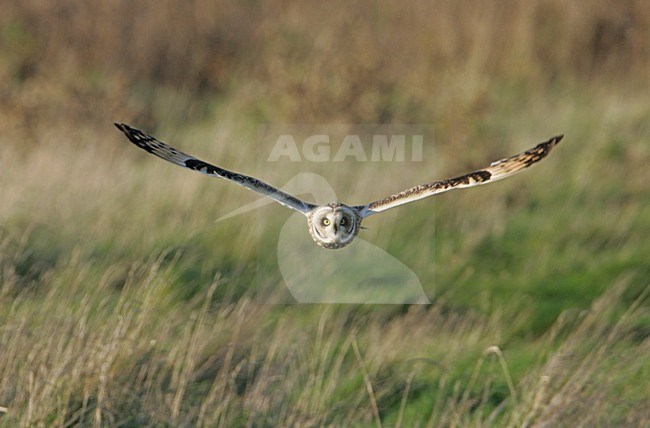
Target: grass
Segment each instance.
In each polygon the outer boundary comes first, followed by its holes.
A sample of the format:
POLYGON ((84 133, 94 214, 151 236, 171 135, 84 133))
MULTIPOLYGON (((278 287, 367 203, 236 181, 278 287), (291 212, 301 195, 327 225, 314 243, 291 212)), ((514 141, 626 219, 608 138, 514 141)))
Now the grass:
POLYGON ((266 2, 238 6, 199 1, 175 15, 172 3, 159 9, 142 6, 139 37, 127 31, 134 16, 120 2, 106 2, 100 11, 11 1, 0 19, 0 98, 0 192, 0 426, 643 426, 648 424, 649 346, 650 208, 647 189, 648 141, 647 67, 647 7, 633 2, 634 15, 595 0, 589 13, 561 2, 542 1, 501 8, 475 3, 415 2, 397 11, 390 3, 359 4, 346 13, 266 2), (419 183, 464 172, 563 132, 567 136, 549 158, 520 176, 489 186, 449 193, 371 218, 361 238, 384 249, 416 273, 432 305, 293 304, 277 265, 278 236, 290 213, 276 204, 214 224, 216 219, 256 199, 252 193, 166 164, 130 146, 112 126, 112 121, 129 121, 197 156, 280 185, 299 172, 315 172, 326 178, 342 201, 359 202, 419 183), (267 153, 257 140, 258 123, 425 123, 435 127, 435 144, 424 147, 422 163, 338 164, 251 162, 251 152, 267 153), (152 30, 173 23, 177 40, 152 30))
MULTIPOLYGON (((402 426, 570 424, 578 418, 598 424, 642 424, 647 420, 641 403, 647 394, 647 337, 647 243, 641 232, 648 229, 648 216, 634 174, 604 155, 566 168, 567 158, 580 159, 594 147, 589 141, 567 141, 549 161, 518 182, 447 195, 434 202, 436 229, 427 229, 431 207, 422 202, 410 207, 408 224, 391 212, 370 226, 368 241, 379 240, 382 230, 392 230, 386 249, 417 272, 426 291, 437 298, 431 307, 316 305, 267 305, 260 301, 250 270, 256 266, 256 251, 271 247, 286 213, 273 205, 262 209, 269 222, 260 235, 246 229, 247 215, 229 220, 228 228, 213 224, 214 216, 249 200, 226 186, 143 157, 115 136, 115 147, 78 149, 45 145, 31 155, 5 150, 3 188, 12 204, 4 205, 2 249, 2 366, 1 404, 9 409, 1 421, 6 424, 157 425, 369 425, 402 426), (579 183, 580 174, 609 164, 607 181, 579 183), (609 191, 611 177, 629 177, 619 193, 609 191), (417 246, 435 250, 435 260, 417 250, 417 246), (528 196, 509 201, 523 187, 528 196), (158 182, 163 173, 169 177, 163 189, 158 182), (406 246, 402 236, 419 236, 406 246), (40 177, 47 164, 48 181, 40 177), (557 176, 569 182, 570 192, 557 176), (535 181, 549 183, 542 189, 535 181)), ((270 287, 282 293, 282 282, 270 287)))

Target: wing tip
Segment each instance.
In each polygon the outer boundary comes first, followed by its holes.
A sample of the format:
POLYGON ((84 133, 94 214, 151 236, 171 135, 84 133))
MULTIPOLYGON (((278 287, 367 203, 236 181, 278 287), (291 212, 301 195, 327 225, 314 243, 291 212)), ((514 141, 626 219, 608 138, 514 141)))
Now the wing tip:
POLYGON ((560 134, 553 137, 546 141, 539 144, 534 148, 530 151, 538 151, 540 150, 546 153, 542 156, 543 157, 547 154, 564 138, 564 134, 560 134))
POLYGON ((122 132, 129 140, 133 141, 133 138, 135 134, 138 130, 124 123, 116 122, 114 124, 116 128, 122 132))

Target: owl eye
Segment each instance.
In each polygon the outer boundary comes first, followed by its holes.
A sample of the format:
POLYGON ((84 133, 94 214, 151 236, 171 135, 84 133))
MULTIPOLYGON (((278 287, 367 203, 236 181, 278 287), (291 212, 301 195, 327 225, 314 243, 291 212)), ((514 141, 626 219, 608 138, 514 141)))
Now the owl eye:
POLYGON ((348 223, 347 222, 346 218, 342 218, 340 221, 340 225, 343 226, 344 226, 348 223))
POLYGON ((322 224, 326 226, 329 226, 331 223, 329 219, 325 218, 324 220, 323 218, 322 224))

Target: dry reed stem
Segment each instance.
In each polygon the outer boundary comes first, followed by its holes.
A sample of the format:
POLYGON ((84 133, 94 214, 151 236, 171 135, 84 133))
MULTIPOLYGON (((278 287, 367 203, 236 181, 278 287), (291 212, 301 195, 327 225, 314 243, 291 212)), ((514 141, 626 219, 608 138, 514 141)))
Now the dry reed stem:
POLYGON ((366 368, 357 343, 356 336, 353 336, 352 343, 353 350, 360 368, 362 372, 364 382, 369 397, 373 412, 376 424, 380 428, 381 428, 382 424, 376 400, 371 382, 366 368))

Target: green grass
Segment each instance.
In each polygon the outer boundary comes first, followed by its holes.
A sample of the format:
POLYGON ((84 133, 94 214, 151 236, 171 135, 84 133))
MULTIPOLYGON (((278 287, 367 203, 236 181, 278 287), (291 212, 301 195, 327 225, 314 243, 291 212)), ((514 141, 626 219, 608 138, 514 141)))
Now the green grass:
MULTIPOLYGON (((373 221, 366 237, 371 243, 392 228, 386 249, 414 270, 434 302, 432 306, 267 305, 258 293, 265 287, 287 300, 273 257, 277 233, 288 213, 274 205, 215 225, 214 218, 247 199, 220 181, 207 181, 155 161, 117 140, 105 165, 91 166, 87 160, 99 160, 98 153, 42 148, 43 154, 28 155, 22 164, 8 162, 2 188, 29 197, 21 204, 3 209, 1 338, 5 350, 1 359, 0 405, 9 408, 1 423, 12 424, 207 425, 375 425, 374 402, 383 425, 422 426, 461 425, 516 425, 549 421, 559 425, 584 418, 598 424, 642 423, 648 382, 647 297, 648 212, 642 189, 635 185, 637 171, 611 159, 623 156, 617 139, 594 135, 587 139, 568 138, 547 161, 518 178, 479 190, 450 193, 431 203, 420 203, 373 221), (53 166, 47 186, 32 177, 42 155, 53 166), (261 290, 255 270, 264 251, 270 251, 262 269, 271 276, 261 290), (269 221, 260 235, 246 227, 248 221, 269 221), (109 177, 114 167, 123 174, 117 188, 109 177), (608 176, 580 177, 607 166, 608 176), (485 350, 499 345, 504 360, 485 350), (63 158, 75 165, 73 172, 61 167, 63 158), (516 397, 512 398, 507 379, 511 376, 516 397), (154 179, 166 173, 164 188, 154 179), (591 155, 594 143, 606 150, 591 155), (352 352, 356 340, 361 360, 352 352), (364 381, 361 361, 369 377, 364 381)), ((625 128, 627 138, 634 141, 635 129, 625 128)))

